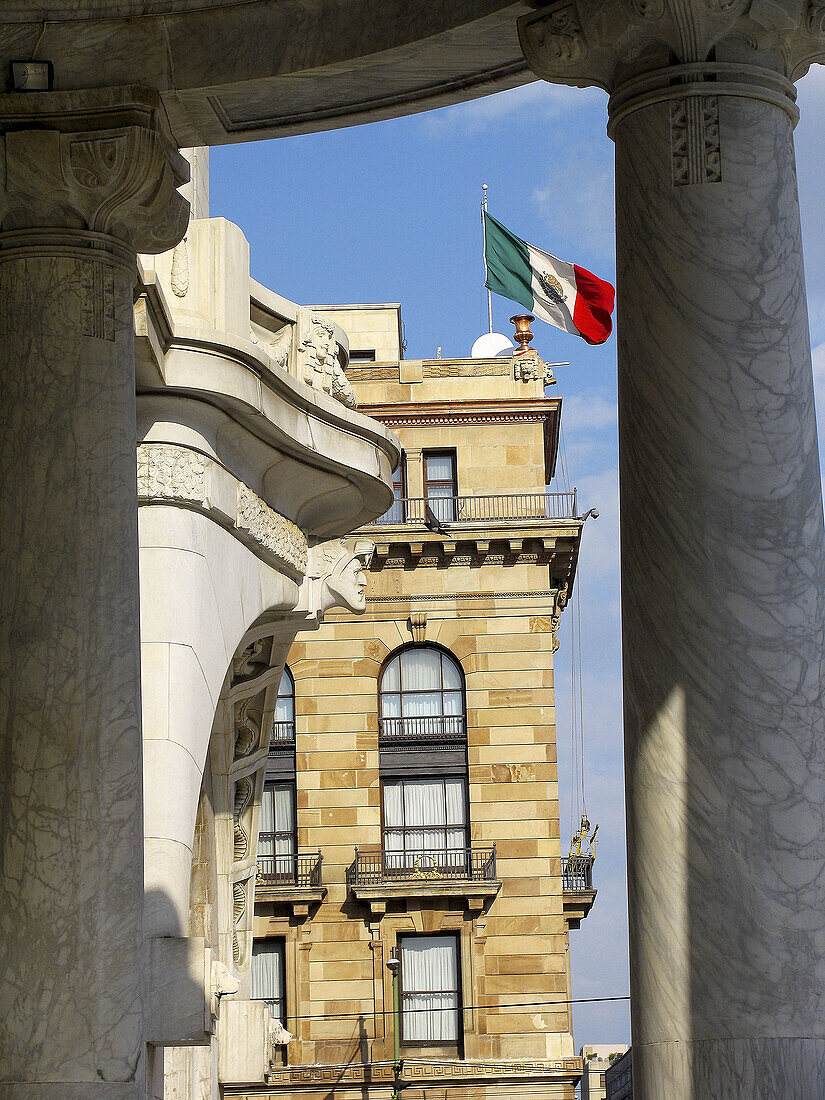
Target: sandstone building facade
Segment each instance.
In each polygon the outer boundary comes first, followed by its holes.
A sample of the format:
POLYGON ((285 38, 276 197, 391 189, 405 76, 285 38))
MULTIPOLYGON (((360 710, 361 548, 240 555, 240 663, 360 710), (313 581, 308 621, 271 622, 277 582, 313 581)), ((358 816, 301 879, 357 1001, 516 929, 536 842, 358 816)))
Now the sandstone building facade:
POLYGON ((562 400, 545 397, 543 366, 537 358, 403 360, 398 307, 319 307, 348 332, 351 356, 348 373, 360 407, 400 436, 404 457, 395 474, 395 503, 379 521, 362 530, 374 542, 365 615, 357 620, 332 610, 317 632, 299 638, 288 651, 263 798, 255 903, 252 996, 266 999, 293 1038, 274 1060, 265 1087, 226 1089, 244 1096, 388 1096, 394 1085, 391 956, 400 959, 400 1078, 407 1096, 493 1097, 512 1092, 571 1100, 582 1069, 572 1041, 568 933, 586 914, 594 898, 588 865, 579 878, 561 873, 553 668, 560 616, 574 581, 582 530, 574 493, 546 493, 555 468, 562 400))

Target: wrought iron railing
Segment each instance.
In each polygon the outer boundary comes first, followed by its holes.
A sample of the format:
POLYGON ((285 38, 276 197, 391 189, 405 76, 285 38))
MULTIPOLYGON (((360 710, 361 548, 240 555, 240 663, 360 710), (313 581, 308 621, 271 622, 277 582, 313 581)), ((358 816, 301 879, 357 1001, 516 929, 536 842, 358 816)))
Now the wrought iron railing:
POLYGON ((389 510, 373 522, 378 525, 426 524, 428 507, 434 518, 442 524, 489 521, 521 521, 574 518, 577 514, 577 494, 575 489, 570 492, 556 492, 434 497, 407 497, 396 499, 389 510))
POLYGON ((592 890, 592 872, 594 857, 590 855, 570 855, 562 859, 562 871, 563 889, 570 891, 592 890))
POLYGON ((275 834, 262 831, 259 835, 259 853, 257 857, 257 879, 259 883, 266 885, 285 886, 320 887, 322 883, 322 855, 320 851, 306 854, 261 854, 260 847, 275 843, 275 834))
POLYGON ((295 726, 294 721, 273 721, 270 733, 270 737, 269 750, 276 752, 282 749, 287 748, 295 743, 295 726))
POLYGON ((466 723, 463 715, 437 715, 439 716, 385 718, 379 719, 379 747, 390 747, 422 742, 435 743, 446 745, 462 743, 466 740, 466 723))
POLYGON ((378 848, 355 848, 355 859, 348 869, 347 876, 350 886, 366 886, 405 881, 414 882, 463 880, 468 881, 496 881, 496 849, 493 845, 481 847, 477 846, 459 849, 396 852, 378 848))

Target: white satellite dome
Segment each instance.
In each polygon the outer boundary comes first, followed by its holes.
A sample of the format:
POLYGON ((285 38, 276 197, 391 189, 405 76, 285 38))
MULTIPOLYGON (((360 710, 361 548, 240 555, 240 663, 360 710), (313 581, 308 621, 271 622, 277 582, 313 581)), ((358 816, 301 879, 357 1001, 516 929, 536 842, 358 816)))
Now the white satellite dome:
POLYGON ((512 354, 515 346, 507 336, 496 332, 488 332, 477 338, 472 346, 471 353, 471 358, 487 359, 512 354))

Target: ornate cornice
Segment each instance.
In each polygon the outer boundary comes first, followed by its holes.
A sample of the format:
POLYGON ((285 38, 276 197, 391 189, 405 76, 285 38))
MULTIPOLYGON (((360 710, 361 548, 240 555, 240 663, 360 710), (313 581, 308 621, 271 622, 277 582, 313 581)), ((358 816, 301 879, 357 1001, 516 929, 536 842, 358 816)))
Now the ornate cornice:
POLYGON ((150 89, 127 87, 76 92, 45 92, 0 95, 0 230, 5 232, 33 231, 42 235, 63 230, 84 231, 115 239, 135 251, 154 254, 170 249, 182 238, 188 221, 189 205, 176 189, 188 180, 188 165, 175 146, 158 95, 150 89))
POLYGON ((202 511, 231 531, 267 561, 297 580, 303 579, 307 566, 307 540, 299 527, 273 509, 246 485, 236 479, 216 461, 199 452, 176 444, 162 443, 144 443, 138 446, 138 498, 140 504, 175 503, 202 511))
POLYGON ((487 400, 452 402, 442 401, 372 405, 360 405, 360 411, 378 420, 389 427, 509 422, 527 422, 542 423, 558 416, 561 403, 559 398, 528 401, 516 400, 487 400))

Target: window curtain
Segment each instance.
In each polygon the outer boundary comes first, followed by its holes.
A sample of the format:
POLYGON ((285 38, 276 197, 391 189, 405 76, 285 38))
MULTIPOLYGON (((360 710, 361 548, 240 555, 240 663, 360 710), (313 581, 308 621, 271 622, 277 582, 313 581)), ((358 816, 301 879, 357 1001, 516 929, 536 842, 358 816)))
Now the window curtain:
POLYGON ((254 942, 251 963, 251 998, 269 1001, 272 1016, 284 1024, 284 993, 285 985, 283 944, 276 941, 264 941, 254 942))
POLYGON ((384 784, 384 842, 388 869, 417 868, 425 869, 433 864, 462 867, 465 861, 466 837, 466 802, 464 781, 460 778, 400 781, 384 784))
POLYGON ((401 939, 401 967, 403 1027, 404 1040, 414 1042, 456 1042, 458 1038, 458 967, 456 938, 450 936, 414 936, 401 939))
POLYGON ((265 784, 261 806, 259 845, 258 849, 259 859, 264 873, 286 874, 292 871, 291 857, 296 854, 295 838, 294 793, 291 783, 265 784))

